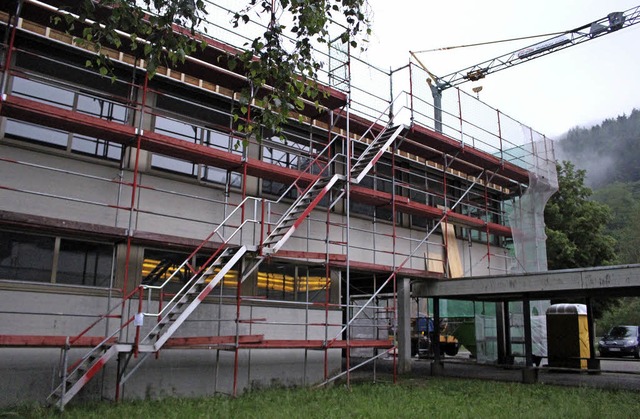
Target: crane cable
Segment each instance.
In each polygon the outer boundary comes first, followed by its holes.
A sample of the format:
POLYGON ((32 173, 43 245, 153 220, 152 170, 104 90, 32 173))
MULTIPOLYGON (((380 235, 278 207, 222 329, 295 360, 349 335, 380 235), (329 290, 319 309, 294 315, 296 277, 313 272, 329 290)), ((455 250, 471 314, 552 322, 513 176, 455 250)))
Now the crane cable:
POLYGON ((527 36, 507 39, 494 41, 490 41, 470 44, 454 46, 437 48, 427 50, 415 51, 410 51, 410 53, 415 54, 432 52, 449 50, 453 49, 471 47, 488 45, 500 43, 516 41, 521 40, 559 35, 566 33, 566 31, 558 32, 527 36))

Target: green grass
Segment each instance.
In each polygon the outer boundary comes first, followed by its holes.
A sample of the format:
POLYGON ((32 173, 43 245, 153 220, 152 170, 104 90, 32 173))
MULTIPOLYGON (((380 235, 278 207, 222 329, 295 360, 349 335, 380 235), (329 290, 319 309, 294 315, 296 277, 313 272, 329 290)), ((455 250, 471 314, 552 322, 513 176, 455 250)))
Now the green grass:
POLYGON ((188 399, 166 399, 158 401, 139 401, 116 404, 105 402, 70 406, 62 413, 43 408, 30 408, 26 407, 0 410, 0 417, 39 418, 116 418, 120 419, 137 418, 369 418, 548 418, 558 417, 585 418, 635 417, 640 403, 640 393, 627 391, 613 391, 579 387, 559 387, 539 384, 531 385, 485 381, 437 378, 394 384, 355 384, 349 389, 340 385, 323 389, 270 389, 253 391, 235 399, 220 396, 208 398, 188 399))

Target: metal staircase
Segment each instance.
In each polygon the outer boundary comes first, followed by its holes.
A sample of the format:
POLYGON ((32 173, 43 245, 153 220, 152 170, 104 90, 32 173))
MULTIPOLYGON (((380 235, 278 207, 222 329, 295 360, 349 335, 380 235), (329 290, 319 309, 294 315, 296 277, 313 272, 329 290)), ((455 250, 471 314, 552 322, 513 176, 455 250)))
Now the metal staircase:
POLYGON ((99 372, 109 359, 119 352, 130 352, 133 346, 129 344, 120 344, 112 345, 106 340, 95 347, 82 358, 78 361, 76 365, 71 367, 70 372, 65 369, 63 372, 62 381, 54 391, 50 393, 46 400, 50 405, 55 406, 62 410, 67 403, 74 397, 95 374, 99 372))
MULTIPOLYGON (((224 249, 208 266, 195 272, 191 278, 168 304, 162 312, 167 312, 150 332, 142 339, 138 345, 128 344, 114 344, 110 339, 123 329, 128 322, 109 337, 101 342, 70 368, 62 368, 62 381, 47 398, 48 403, 62 409, 77 393, 106 363, 114 355, 120 352, 130 353, 134 350, 140 352, 157 352, 204 299, 220 282, 233 266, 240 260, 247 250, 246 245, 241 247, 224 249)), ((174 275, 182 270, 175 269, 174 275)), ((186 265, 186 260, 181 267, 186 265)))
MULTIPOLYGON (((61 368, 62 381, 47 399, 50 405, 57 406, 61 410, 96 373, 100 371, 109 359, 119 352, 123 352, 131 354, 139 352, 148 354, 159 351, 168 340, 232 268, 249 251, 246 245, 232 247, 227 243, 244 227, 245 221, 224 241, 224 245, 208 259, 200 269, 196 270, 190 266, 191 259, 201 247, 197 249, 180 265, 174 268, 171 276, 160 285, 154 285, 155 277, 168 271, 168 266, 158 267, 153 278, 149 277, 146 284, 141 284, 139 291, 161 289, 176 275, 188 268, 193 273, 190 279, 164 308, 159 315, 160 320, 144 337, 135 343, 114 343, 115 336, 125 329, 132 322, 139 328, 142 324, 145 313, 139 313, 121 324, 117 330, 90 351, 74 365, 70 368, 66 368, 66 360, 61 368)), ((327 176, 323 170, 307 187, 275 224, 275 226, 261 244, 262 254, 258 257, 245 269, 242 280, 246 279, 259 266, 266 256, 277 252, 313 210, 332 189, 345 187, 346 175, 327 176)), ((364 178, 382 155, 403 130, 404 126, 393 126, 385 129, 377 135, 368 147, 356 160, 351 170, 351 183, 358 183, 364 178)), ((234 211, 204 240, 203 245, 215 235, 222 237, 219 233, 233 216, 234 211)), ((121 304, 135 296, 133 291, 121 304)), ((241 208, 246 200, 235 208, 241 208)), ((254 222, 265 222, 260 220, 250 220, 254 222)), ((283 195, 289 193, 289 188, 283 195)))
POLYGON ((276 253, 280 248, 295 231, 297 228, 312 211, 321 201, 326 194, 334 187, 340 187, 344 184, 345 176, 341 175, 334 175, 330 178, 324 177, 320 177, 308 187, 283 215, 278 222, 275 227, 263 242, 263 253, 276 253))
POLYGON ((229 271, 244 255, 248 249, 245 245, 234 249, 225 249, 207 269, 195 274, 191 279, 171 301, 166 307, 166 313, 150 332, 143 338, 137 348, 139 352, 157 352, 191 314, 204 299, 220 282, 229 271))
POLYGON ((403 124, 396 126, 389 127, 382 131, 359 157, 351 169, 351 183, 358 184, 377 162, 387 149, 399 135, 404 128, 403 124))

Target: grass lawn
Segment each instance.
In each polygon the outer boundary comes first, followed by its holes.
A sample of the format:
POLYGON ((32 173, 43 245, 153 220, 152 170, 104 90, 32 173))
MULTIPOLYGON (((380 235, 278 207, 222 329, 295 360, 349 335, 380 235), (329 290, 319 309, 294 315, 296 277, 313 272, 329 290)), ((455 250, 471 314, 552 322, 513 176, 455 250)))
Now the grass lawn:
POLYGON ((367 418, 550 418, 556 417, 573 418, 613 418, 636 417, 640 406, 640 392, 599 390, 591 388, 559 387, 539 384, 533 385, 487 381, 439 378, 430 378, 425 380, 405 381, 399 384, 355 384, 349 389, 342 385, 320 389, 269 389, 253 391, 235 399, 221 396, 195 399, 166 399, 159 401, 139 401, 116 404, 107 402, 78 405, 71 404, 62 414, 52 409, 24 407, 0 410, 0 418, 40 418, 44 417, 117 419, 136 418, 367 418))

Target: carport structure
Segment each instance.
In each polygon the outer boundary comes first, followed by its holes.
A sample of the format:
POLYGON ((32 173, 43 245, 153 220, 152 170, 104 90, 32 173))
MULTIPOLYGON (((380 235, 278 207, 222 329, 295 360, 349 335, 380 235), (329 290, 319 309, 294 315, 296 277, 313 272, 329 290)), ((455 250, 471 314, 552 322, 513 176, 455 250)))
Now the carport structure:
MULTIPOLYGON (((400 324, 399 343, 399 363, 401 371, 408 371, 410 367, 410 312, 409 305, 412 298, 434 298, 434 321, 437 325, 440 319, 439 306, 440 299, 495 302, 498 344, 498 364, 506 363, 509 342, 508 338, 509 322, 508 303, 514 301, 523 303, 525 345, 525 366, 523 373, 523 382, 534 382, 536 375, 533 370, 530 302, 538 300, 557 300, 583 298, 586 304, 589 327, 589 341, 593 342, 595 336, 592 305, 592 298, 630 296, 640 295, 640 265, 630 265, 550 271, 535 273, 442 280, 403 280, 398 290, 400 324)), ((590 344, 588 366, 588 370, 599 370, 599 360, 596 359, 594 346, 590 344)), ((436 349, 432 369, 434 375, 442 366, 440 355, 436 349)))

